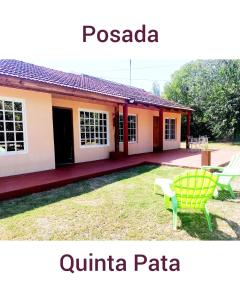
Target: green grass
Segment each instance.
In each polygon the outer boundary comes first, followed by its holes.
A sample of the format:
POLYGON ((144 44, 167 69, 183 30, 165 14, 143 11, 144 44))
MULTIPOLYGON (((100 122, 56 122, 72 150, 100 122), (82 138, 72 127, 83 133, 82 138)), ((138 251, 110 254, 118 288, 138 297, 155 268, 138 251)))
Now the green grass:
POLYGON ((7 240, 191 240, 195 239, 208 240, 217 240, 240 239, 240 202, 214 200, 210 201, 208 206, 211 214, 214 228, 213 233, 209 232, 204 215, 185 211, 179 213, 177 232, 172 230, 172 213, 164 208, 162 195, 153 195, 153 182, 156 177, 172 178, 186 170, 181 168, 162 166, 146 165, 119 172, 69 185, 64 187, 11 200, 0 203, 0 240, 7 240))

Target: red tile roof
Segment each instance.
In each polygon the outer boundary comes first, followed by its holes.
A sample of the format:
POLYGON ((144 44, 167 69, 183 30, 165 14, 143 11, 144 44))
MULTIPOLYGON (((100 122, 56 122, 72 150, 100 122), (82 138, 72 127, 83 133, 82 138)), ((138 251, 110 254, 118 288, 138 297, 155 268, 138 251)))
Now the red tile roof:
POLYGON ((135 103, 139 103, 169 108, 176 108, 186 110, 190 110, 192 109, 172 101, 163 99, 148 92, 142 89, 125 85, 96 77, 83 74, 79 75, 56 70, 12 59, 2 59, 0 62, 0 75, 8 76, 28 80, 35 81, 47 84, 52 84, 58 86, 84 91, 94 92, 94 93, 122 98, 128 100, 134 100, 135 103))

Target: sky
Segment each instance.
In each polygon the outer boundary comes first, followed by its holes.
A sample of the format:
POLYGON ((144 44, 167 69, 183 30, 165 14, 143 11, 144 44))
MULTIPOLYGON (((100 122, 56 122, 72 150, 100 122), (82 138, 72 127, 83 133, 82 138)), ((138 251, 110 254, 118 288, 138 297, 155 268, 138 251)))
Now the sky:
MULTIPOLYGON (((95 59, 73 60, 45 60, 47 59, 39 60, 40 59, 28 61, 33 63, 38 64, 55 69, 81 74, 82 73, 106 79, 125 84, 130 85, 130 59, 95 59)), ((152 91, 152 85, 153 81, 159 82, 160 87, 160 91, 162 94, 165 83, 171 79, 171 75, 183 65, 190 60, 157 60, 135 59, 131 59, 131 85, 137 87, 142 88, 148 91, 152 91)))

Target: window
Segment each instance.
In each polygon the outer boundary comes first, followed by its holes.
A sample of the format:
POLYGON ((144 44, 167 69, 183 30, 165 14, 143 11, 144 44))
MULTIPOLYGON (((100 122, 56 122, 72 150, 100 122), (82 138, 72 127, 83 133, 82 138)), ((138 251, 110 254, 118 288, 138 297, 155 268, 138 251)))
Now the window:
POLYGON ((107 113, 103 112, 87 111, 80 110, 80 140, 81 146, 101 146, 108 145, 108 117, 107 113))
POLYGON ((21 101, 11 100, 4 100, 0 98, 0 154, 6 152, 19 152, 24 151, 26 146, 25 144, 24 125, 23 104, 21 101))
MULTIPOLYGON (((128 141, 131 142, 136 142, 137 133, 137 119, 136 115, 128 115, 128 141)), ((123 116, 121 113, 119 116, 119 141, 122 142, 123 142, 123 116)))
POLYGON ((176 137, 176 120, 174 119, 165 119, 165 139, 168 140, 174 140, 176 137))

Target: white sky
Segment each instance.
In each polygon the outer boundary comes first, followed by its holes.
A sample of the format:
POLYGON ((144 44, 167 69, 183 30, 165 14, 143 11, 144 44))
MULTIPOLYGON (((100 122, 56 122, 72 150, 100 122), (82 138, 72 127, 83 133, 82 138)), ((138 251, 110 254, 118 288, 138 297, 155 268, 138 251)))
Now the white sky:
POLYGON ((76 73, 84 73, 123 83, 129 84, 129 59, 132 58, 132 85, 151 90, 153 81, 159 81, 162 92, 165 83, 170 80, 171 74, 183 64, 191 60, 201 58, 239 58, 240 41, 239 37, 239 1, 180 0, 160 0, 136 1, 123 0, 118 2, 108 0, 96 1, 70 0, 66 1, 48 0, 37 1, 27 0, 12 0, 4 1, 0 0, 0 58, 14 58, 53 68, 76 73), (138 29, 145 23, 148 29, 157 29, 159 33, 159 43, 99 43, 95 38, 84 44, 81 39, 83 25, 94 25, 97 30, 104 28, 110 30, 114 28, 121 30, 129 28, 133 31, 138 29))

